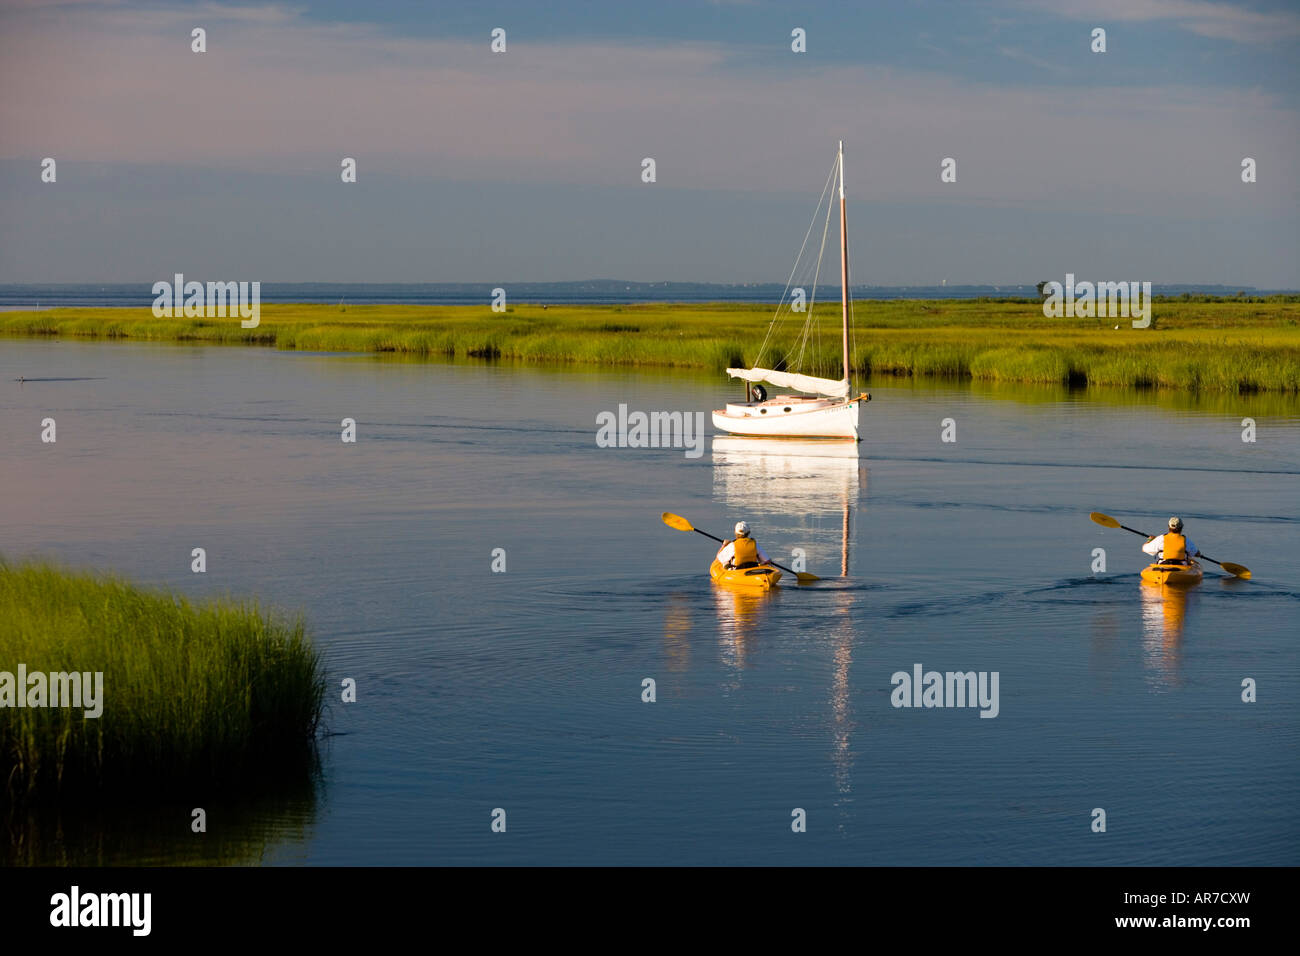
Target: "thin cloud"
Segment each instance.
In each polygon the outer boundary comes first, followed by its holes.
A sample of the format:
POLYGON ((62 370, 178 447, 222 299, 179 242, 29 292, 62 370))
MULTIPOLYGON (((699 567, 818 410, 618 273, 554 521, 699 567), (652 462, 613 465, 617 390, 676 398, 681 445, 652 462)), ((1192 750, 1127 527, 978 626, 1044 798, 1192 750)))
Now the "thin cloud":
MULTIPOLYGON (((1292 149, 1300 125, 1294 108, 1261 92, 1167 86, 1060 88, 996 85, 883 66, 813 64, 802 70, 737 68, 729 46, 709 43, 511 42, 508 53, 492 54, 487 42, 405 37, 375 26, 320 24, 278 5, 270 8, 211 8, 207 54, 190 52, 191 11, 123 9, 80 14, 72 27, 56 18, 10 16, 0 37, 0 158, 184 165, 279 173, 308 169, 335 179, 343 156, 357 158, 360 184, 378 173, 439 180, 640 185, 641 159, 653 156, 663 188, 783 191, 802 188, 808 175, 810 143, 847 142, 856 195, 866 199, 962 197, 966 202, 1104 199, 1125 209, 1197 201, 1241 187, 1233 169, 1243 156, 1254 156, 1281 181, 1300 179, 1292 149), (950 156, 958 159, 960 188, 939 194, 939 161, 950 156)), ((1007 45, 1003 56, 1032 56, 1007 45)))
POLYGON ((1067 72, 1060 64, 1043 59, 1018 48, 1003 46, 998 47, 998 53, 1006 58, 1026 63, 1045 71, 1060 75, 1067 72))
POLYGON ((1208 38, 1223 39, 1245 44, 1270 44, 1300 37, 1300 13, 1293 11, 1264 11, 1207 0, 1020 0, 1021 5, 1041 13, 1103 26, 1106 21, 1133 22, 1154 22, 1167 21, 1178 28, 1208 38))

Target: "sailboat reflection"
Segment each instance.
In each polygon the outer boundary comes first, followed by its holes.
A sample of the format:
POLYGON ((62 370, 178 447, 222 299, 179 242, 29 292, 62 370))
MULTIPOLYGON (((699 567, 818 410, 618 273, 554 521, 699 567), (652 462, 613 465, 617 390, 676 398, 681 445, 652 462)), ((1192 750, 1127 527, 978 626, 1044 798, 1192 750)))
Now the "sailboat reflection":
MULTIPOLYGON (((834 646, 834 668, 830 699, 832 718, 832 741, 831 758, 838 793, 847 799, 852 794, 851 773, 853 764, 850 734, 857 728, 852 713, 850 699, 849 674, 852 661, 853 631, 849 611, 851 592, 839 591, 831 597, 836 603, 836 621, 831 633, 834 646)), ((837 800, 837 809, 841 806, 837 800)))
POLYGON ((1156 686, 1173 686, 1180 682, 1178 670, 1180 664, 1182 635, 1191 592, 1186 588, 1169 587, 1143 582, 1141 588, 1144 657, 1147 667, 1152 671, 1156 686))
MULTIPOLYGON (((833 514, 840 525, 840 574, 847 577, 849 566, 849 546, 852 513, 866 485, 865 466, 861 465, 856 444, 809 441, 783 441, 716 436, 712 443, 714 497, 738 517, 761 518, 763 539, 807 538, 810 532, 821 532, 824 520, 833 514)), ((811 561, 818 555, 805 545, 806 558, 811 561)), ((775 561, 790 562, 774 555, 775 561)))
MULTIPOLYGON (((866 490, 866 468, 859 458, 858 444, 716 437, 712 445, 714 498, 738 519, 742 517, 761 532, 763 540, 795 543, 806 553, 807 569, 829 579, 831 572, 826 567, 832 535, 837 538, 840 578, 849 576, 852 515, 866 490)), ((852 800, 852 734, 856 728, 852 710, 849 678, 855 634, 850 613, 854 592, 829 582, 812 587, 820 592, 808 608, 807 626, 826 638, 833 663, 829 702, 830 759, 845 815, 852 800)), ((720 631, 730 658, 741 667, 757 645, 758 624, 779 606, 780 592, 745 594, 727 593, 718 587, 715 603, 720 631)), ((793 564, 797 555, 779 556, 770 548, 774 560, 793 564)))

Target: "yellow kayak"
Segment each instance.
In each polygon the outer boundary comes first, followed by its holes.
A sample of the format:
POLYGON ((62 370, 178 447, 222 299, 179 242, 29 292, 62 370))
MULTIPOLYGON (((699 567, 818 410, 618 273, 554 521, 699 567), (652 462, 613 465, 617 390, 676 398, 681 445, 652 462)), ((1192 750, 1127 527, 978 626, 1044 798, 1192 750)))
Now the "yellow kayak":
POLYGON ((732 586, 765 590, 775 587, 782 576, 782 571, 770 564, 764 564, 742 569, 726 569, 716 560, 711 563, 709 571, 711 577, 716 583, 732 586))
POLYGON ((1179 563, 1159 562, 1154 563, 1145 568, 1141 573, 1142 580, 1149 583, 1167 586, 1191 586, 1201 582, 1203 574, 1201 566, 1193 561, 1186 564, 1179 563))

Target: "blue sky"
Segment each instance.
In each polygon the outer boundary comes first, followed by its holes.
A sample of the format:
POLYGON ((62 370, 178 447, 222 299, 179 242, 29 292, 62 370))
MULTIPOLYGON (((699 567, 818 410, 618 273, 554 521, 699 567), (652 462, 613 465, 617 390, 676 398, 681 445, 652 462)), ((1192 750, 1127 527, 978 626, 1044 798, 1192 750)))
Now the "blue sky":
POLYGON ((1300 288, 1300 13, 1293 4, 1163 0, 848 3, 686 2, 180 4, 11 0, 0 14, 0 282, 149 282, 172 274, 269 281, 539 281, 595 278, 730 282, 785 280, 841 137, 845 140, 854 282, 871 284, 1020 283, 1064 276, 1300 288), (358 159, 358 183, 339 182, 341 157, 358 159), (192 27, 208 30, 208 53, 189 51, 192 27), (957 158, 957 183, 939 182, 942 158, 957 158), (58 183, 40 182, 40 161, 56 158, 58 183), (808 53, 790 52, 790 30, 806 29, 808 53), (658 182, 640 182, 641 159, 656 158, 658 182), (1241 183, 1240 161, 1257 160, 1258 183, 1241 183), (493 27, 507 30, 507 52, 488 50, 493 27), (1089 51, 1092 28, 1106 29, 1107 53, 1089 51))

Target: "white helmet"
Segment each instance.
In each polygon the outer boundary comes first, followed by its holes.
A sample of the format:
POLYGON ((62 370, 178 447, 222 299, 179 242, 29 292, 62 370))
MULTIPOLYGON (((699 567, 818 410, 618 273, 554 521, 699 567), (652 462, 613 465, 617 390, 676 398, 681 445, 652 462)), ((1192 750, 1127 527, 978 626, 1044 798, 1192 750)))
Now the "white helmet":
POLYGON ((740 521, 735 526, 734 530, 737 537, 744 537, 749 535, 750 531, 748 524, 744 521, 740 521))
POLYGON ((1181 518, 1176 516, 1169 519, 1168 524, 1169 529, 1177 533, 1181 532, 1183 526, 1183 522, 1181 518))

